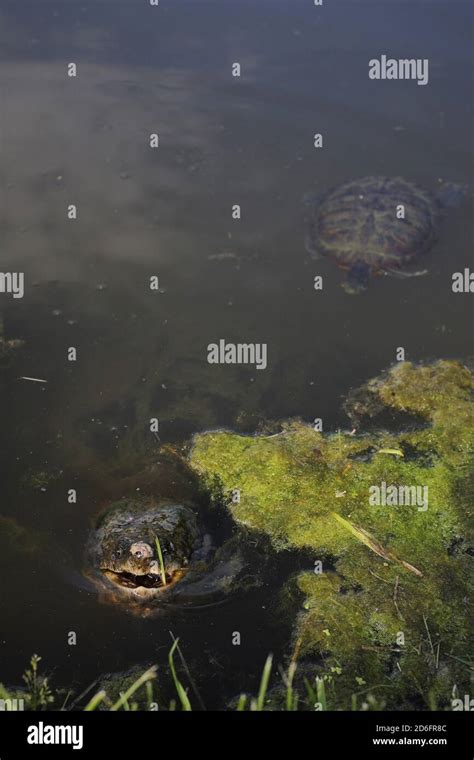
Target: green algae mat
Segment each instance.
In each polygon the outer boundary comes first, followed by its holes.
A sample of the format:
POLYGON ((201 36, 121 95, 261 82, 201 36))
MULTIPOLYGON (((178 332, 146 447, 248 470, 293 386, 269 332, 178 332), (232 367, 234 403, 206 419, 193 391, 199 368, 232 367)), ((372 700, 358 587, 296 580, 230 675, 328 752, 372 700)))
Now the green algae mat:
POLYGON ((289 581, 293 593, 283 590, 281 595, 299 599, 290 658, 298 663, 313 662, 325 686, 329 708, 360 709, 361 704, 378 709, 440 709, 451 706, 452 700, 468 692, 474 661, 469 657, 472 626, 472 562, 474 426, 473 398, 474 378, 472 370, 453 360, 423 365, 400 363, 349 396, 345 406, 355 428, 349 432, 323 433, 298 420, 283 422, 280 434, 247 436, 227 431, 206 432, 195 437, 189 461, 216 503, 228 509, 237 523, 266 534, 276 550, 303 550, 313 556, 314 566, 289 581))

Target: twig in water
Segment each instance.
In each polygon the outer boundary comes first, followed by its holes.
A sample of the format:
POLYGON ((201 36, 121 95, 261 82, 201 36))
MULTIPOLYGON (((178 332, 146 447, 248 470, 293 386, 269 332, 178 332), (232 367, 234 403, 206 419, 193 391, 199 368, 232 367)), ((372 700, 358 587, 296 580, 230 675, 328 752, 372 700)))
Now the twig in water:
POLYGON ((446 656, 456 660, 465 666, 470 670, 473 671, 474 669, 474 664, 472 664, 456 656, 446 653, 446 656))
POLYGON ((68 709, 72 710, 89 692, 97 683, 99 680, 99 678, 96 678, 71 704, 70 708, 68 709))
POLYGON ((423 576, 422 572, 406 561, 401 559, 392 552, 386 549, 379 543, 378 543, 370 533, 364 529, 355 525, 334 511, 332 514, 335 519, 356 538, 373 551, 373 552, 387 561, 393 561, 398 563, 419 577, 423 576))
POLYGON ((69 690, 62 705, 60 709, 60 711, 64 711, 68 700, 72 693, 72 692, 73 691, 69 690))
POLYGON ((433 644, 425 615, 423 615, 423 619, 424 623, 427 633, 430 646, 433 658, 436 660, 435 655, 433 644))
POLYGON ((398 592, 399 584, 399 575, 397 575, 396 578, 393 597, 393 601, 398 614, 401 620, 405 620, 398 606, 397 601, 398 592))
POLYGON ((368 569, 369 573, 371 574, 379 580, 385 583, 390 584, 391 584, 391 581, 384 579, 380 576, 378 575, 369 568, 368 569))

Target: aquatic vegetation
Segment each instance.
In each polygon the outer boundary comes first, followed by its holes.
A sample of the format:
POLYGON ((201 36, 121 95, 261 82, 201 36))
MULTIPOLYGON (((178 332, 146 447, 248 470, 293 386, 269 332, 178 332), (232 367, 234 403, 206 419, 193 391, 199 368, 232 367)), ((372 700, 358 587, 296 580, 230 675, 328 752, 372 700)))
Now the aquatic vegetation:
POLYGON ((49 686, 48 678, 39 674, 38 669, 39 663, 42 658, 35 654, 31 657, 30 666, 24 673, 23 678, 28 696, 27 698, 31 710, 45 709, 50 703, 54 702, 54 697, 49 686))
POLYGON ((251 710, 256 711, 261 711, 264 709, 265 699, 267 692, 271 673, 273 656, 269 655, 266 661, 263 669, 261 681, 257 698, 251 702, 251 710))
MULTIPOLYGON (((294 710, 451 709, 454 696, 468 693, 471 670, 469 597, 472 592, 473 377, 470 369, 452 361, 422 365, 400 364, 348 396, 346 407, 357 428, 356 433, 320 433, 297 419, 283 424, 281 432, 270 435, 245 436, 223 430, 196 435, 188 462, 218 509, 226 508, 236 523, 266 535, 276 550, 302 550, 309 567, 289 580, 282 590, 282 606, 295 620, 287 667, 277 676, 268 657, 255 696, 243 692, 227 708, 239 710, 294 710), (395 495, 414 495, 414 500, 391 500, 393 486, 395 495), (388 414, 398 423, 396 431, 384 424, 388 414)), ((126 673, 113 674, 93 682, 98 691, 87 702, 76 699, 68 709, 86 705, 86 710, 204 709, 179 645, 174 639, 165 676, 166 698, 156 691, 156 670, 139 666, 126 673)), ((1 518, 0 529, 4 560, 13 551, 32 559, 43 556, 43 542, 7 518, 1 518)), ((44 710, 50 697, 60 698, 47 687, 41 698, 31 667, 27 687, 44 710)))
POLYGON ((135 711, 139 709, 152 709, 156 698, 153 693, 152 682, 156 679, 157 671, 156 666, 152 666, 144 670, 137 666, 124 673, 120 674, 113 674, 101 679, 100 689, 89 701, 84 708, 84 711, 93 711, 97 709, 106 709, 110 711, 117 711, 122 709, 128 711, 135 711), (139 690, 145 685, 145 694, 138 694, 139 690), (133 696, 134 700, 130 701, 133 696))
POLYGON ((7 688, 0 682, 0 699, 3 703, 2 709, 23 710, 27 710, 36 711, 49 709, 55 701, 57 695, 53 694, 47 677, 39 673, 39 664, 42 658, 35 653, 30 659, 29 667, 24 672, 22 678, 24 682, 24 687, 20 688, 7 688))
POLYGON ((187 693, 177 675, 174 660, 174 654, 179 645, 179 640, 175 639, 169 653, 168 658, 170 671, 172 675, 173 680, 183 711, 191 711, 191 704, 187 693))
POLYGON ((48 487, 60 478, 62 473, 60 472, 51 472, 40 470, 35 470, 33 471, 29 471, 24 474, 21 479, 21 487, 26 490, 47 491, 48 487))
MULTIPOLYGON (((35 655, 31 658, 31 667, 23 676, 27 689, 8 689, 0 683, 0 700, 5 700, 4 709, 48 710, 60 705, 62 710, 107 711, 175 711, 179 705, 182 711, 188 712, 194 710, 189 695, 189 686, 194 691, 200 709, 206 709, 190 671, 179 647, 179 640, 173 637, 173 643, 168 653, 168 673, 163 672, 158 679, 158 667, 154 665, 147 667, 137 665, 124 672, 106 674, 98 678, 76 697, 70 689, 63 700, 61 690, 51 690, 47 678, 38 675, 37 667, 42 658, 35 655), (178 697, 178 704, 171 691, 165 698, 158 684, 160 680, 169 682, 178 697), (177 651, 180 657, 183 675, 179 676, 174 657, 177 651), (99 690, 85 703, 85 698, 92 689, 99 686, 99 690), (23 699, 23 707, 18 707, 14 702, 23 699), (181 677, 190 683, 186 688, 181 677)), ((318 676, 316 664, 305 661, 298 663, 292 658, 286 671, 280 665, 278 675, 273 668, 273 655, 269 654, 264 663, 256 696, 243 692, 224 707, 231 711, 250 711, 254 712, 271 711, 323 711, 335 709, 342 709, 355 711, 384 710, 388 704, 379 692, 383 684, 369 684, 365 678, 358 675, 351 679, 353 691, 341 699, 346 667, 341 663, 332 666, 318 676)), ((450 702, 439 705, 435 691, 429 693, 430 709, 451 710, 459 693, 459 688, 453 687, 450 702)))
POLYGON ((155 534, 154 536, 155 540, 155 544, 158 558, 159 560, 160 574, 163 587, 167 585, 165 568, 161 546, 158 536, 155 534))
POLYGON ((352 419, 376 418, 381 412, 406 415, 406 426, 394 433, 381 428, 355 435, 321 433, 300 421, 285 422, 280 435, 247 437, 223 430, 196 435, 189 461, 217 503, 225 503, 236 521, 268 535, 277 551, 286 547, 311 550, 323 568, 301 574, 295 583, 306 599, 295 626, 295 649, 300 657, 319 657, 322 673, 341 662, 346 663, 338 682, 336 705, 346 705, 361 678, 370 686, 377 685, 388 708, 445 706, 455 685, 468 684, 469 668, 461 663, 469 646, 469 597, 472 586, 471 559, 467 543, 472 537, 472 469, 474 445, 473 374, 468 368, 454 361, 440 361, 427 365, 400 364, 364 386, 349 401, 352 419), (383 485, 395 487, 395 493, 425 494, 424 500, 379 500, 383 485))

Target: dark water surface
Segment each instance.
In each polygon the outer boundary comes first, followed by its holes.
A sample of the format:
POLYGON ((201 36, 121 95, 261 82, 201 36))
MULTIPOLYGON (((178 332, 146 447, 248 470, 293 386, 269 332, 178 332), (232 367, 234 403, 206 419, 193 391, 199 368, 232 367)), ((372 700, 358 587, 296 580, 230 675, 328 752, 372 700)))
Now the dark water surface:
MULTIPOLYGON (((223 426, 252 431, 263 418, 323 417, 326 431, 348 426, 340 405, 348 390, 389 366, 401 346, 410 360, 466 356, 471 352, 472 302, 469 294, 452 294, 451 274, 472 264, 472 104, 471 89, 472 3, 459 2, 327 2, 319 9, 309 1, 161 0, 159 11, 142 2, 3 2, 0 9, 1 177, 1 270, 25 272, 25 297, 20 301, 0 293, 7 336, 24 339, 25 345, 3 391, 1 440, 2 512, 30 530, 43 531, 72 558, 69 566, 77 571, 91 519, 103 505, 118 447, 132 428, 146 431, 149 417, 159 417, 162 442, 183 442, 197 431, 223 426), (340 286, 341 274, 331 260, 312 261, 304 249, 304 197, 348 180, 371 174, 400 175, 435 191, 440 179, 468 185, 467 200, 444 220, 437 245, 424 259, 429 275, 406 280, 378 277, 360 297, 348 296, 340 286), (368 77, 368 60, 383 54, 430 59, 430 82, 424 87, 412 82, 372 82, 368 77), (207 344, 219 340, 268 343, 268 369, 208 365, 207 344), (24 489, 24 473, 40 470, 59 473, 45 491, 24 489), (78 505, 64 503, 72 477, 80 495, 78 505), (160 149, 153 151, 146 146, 150 132, 160 133, 160 149), (79 220, 66 222, 67 204, 78 204, 79 220), (150 292, 148 281, 158 274, 162 293, 150 292), (232 204, 242 205, 242 221, 231 221, 232 204), (66 63, 78 63, 77 79, 66 77, 66 63), (46 379, 47 385, 17 380, 20 374, 46 379), (314 132, 324 134, 324 149, 313 149, 314 132), (67 346, 79 349, 75 365, 66 360, 67 346), (243 66, 240 80, 229 75, 234 60, 243 66), (324 291, 314 292, 313 277, 324 276, 324 291)), ((253 687, 269 650, 282 658, 289 630, 273 610, 283 579, 308 560, 282 556, 268 585, 239 601, 193 613, 166 613, 152 621, 139 620, 107 606, 54 570, 54 547, 50 564, 18 568, 13 559, 10 576, 1 578, 0 681, 16 682, 32 652, 41 653, 57 684, 86 685, 100 673, 154 660, 165 662, 172 629, 190 662, 204 656, 209 666, 198 678, 206 705, 219 704, 220 689, 229 695, 253 687), (231 647, 231 632, 241 631, 243 646, 231 647), (67 646, 67 631, 77 631, 78 646, 67 646)))

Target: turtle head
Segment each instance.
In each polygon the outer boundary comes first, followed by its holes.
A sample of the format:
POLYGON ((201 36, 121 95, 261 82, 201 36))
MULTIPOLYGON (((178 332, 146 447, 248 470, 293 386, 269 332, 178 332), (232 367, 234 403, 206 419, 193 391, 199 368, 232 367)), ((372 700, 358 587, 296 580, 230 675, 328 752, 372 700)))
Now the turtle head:
POLYGON ((343 289, 350 294, 358 294, 367 288, 370 275, 370 268, 366 263, 358 261, 348 270, 346 278, 342 284, 343 289))
POLYGON ((158 549, 154 545, 160 543, 158 537, 150 538, 146 540, 121 539, 103 542, 101 555, 100 572, 112 583, 122 589, 131 589, 136 590, 140 588, 153 590, 166 586, 181 575, 181 564, 178 558, 174 557, 173 544, 162 539, 163 553, 161 557, 161 564, 158 549))
POLYGON ((100 590, 112 596, 113 600, 149 600, 157 597, 166 591, 184 576, 200 535, 195 515, 188 507, 178 504, 159 504, 152 500, 135 498, 124 500, 112 505, 102 516, 90 538, 86 554, 92 578, 96 579, 100 590))

